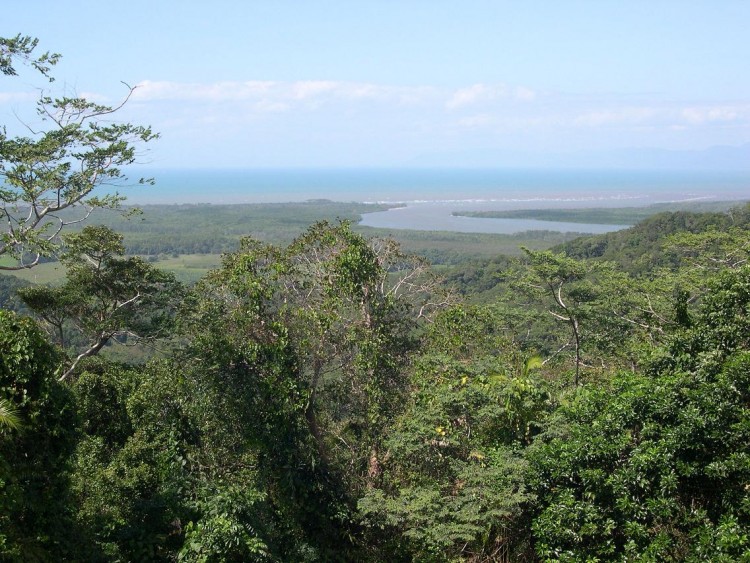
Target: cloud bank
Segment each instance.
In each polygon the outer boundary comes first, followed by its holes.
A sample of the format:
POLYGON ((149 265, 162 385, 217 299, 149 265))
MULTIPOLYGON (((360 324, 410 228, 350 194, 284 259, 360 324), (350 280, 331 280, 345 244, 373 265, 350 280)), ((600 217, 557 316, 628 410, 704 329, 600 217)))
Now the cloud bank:
POLYGON ((417 112, 431 112, 437 122, 456 123, 471 127, 481 126, 491 127, 511 123, 536 127, 543 125, 588 128, 620 126, 692 126, 710 124, 724 124, 747 125, 750 121, 750 101, 739 103, 659 103, 645 100, 642 104, 624 103, 615 97, 581 100, 561 93, 540 93, 528 87, 478 83, 457 89, 438 88, 431 86, 401 86, 323 80, 289 81, 231 81, 212 83, 191 83, 160 81, 142 81, 131 98, 141 104, 157 103, 190 104, 246 104, 259 113, 272 113, 296 110, 351 109, 360 104, 377 104, 383 112, 389 107, 410 106, 417 112))
MULTIPOLYGON (((750 100, 698 100, 672 101, 650 96, 578 95, 535 89, 526 85, 475 83, 453 88, 430 85, 398 85, 330 80, 185 82, 147 80, 140 83, 120 116, 132 122, 150 124, 163 135, 157 149, 166 155, 164 159, 190 163, 226 159, 236 165, 268 165, 325 163, 329 165, 377 165, 405 161, 424 152, 471 150, 475 148, 534 151, 613 149, 640 147, 699 150, 714 145, 739 145, 750 142, 750 100)), ((0 93, 0 110, 12 115, 14 107, 27 102, 14 93, 0 93)), ((104 97, 91 93, 90 98, 107 103, 104 97)))

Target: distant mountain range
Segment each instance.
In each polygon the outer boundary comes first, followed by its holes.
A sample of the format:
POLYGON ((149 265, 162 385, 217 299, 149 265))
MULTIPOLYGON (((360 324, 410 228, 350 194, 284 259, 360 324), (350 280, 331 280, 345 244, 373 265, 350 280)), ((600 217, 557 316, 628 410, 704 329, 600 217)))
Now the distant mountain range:
POLYGON ((577 168, 668 169, 750 171, 750 143, 739 146, 716 146, 701 150, 672 150, 649 148, 636 148, 601 151, 588 151, 565 153, 538 153, 490 149, 484 149, 424 154, 405 164, 412 166, 447 167, 492 167, 577 168))

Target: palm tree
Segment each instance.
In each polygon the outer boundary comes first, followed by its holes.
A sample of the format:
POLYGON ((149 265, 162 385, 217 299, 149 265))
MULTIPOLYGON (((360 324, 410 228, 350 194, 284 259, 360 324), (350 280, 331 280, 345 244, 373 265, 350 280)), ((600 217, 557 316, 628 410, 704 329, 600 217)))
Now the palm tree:
POLYGON ((0 428, 8 427, 6 428, 17 429, 21 427, 21 421, 17 409, 13 406, 12 402, 5 399, 0 399, 0 428))

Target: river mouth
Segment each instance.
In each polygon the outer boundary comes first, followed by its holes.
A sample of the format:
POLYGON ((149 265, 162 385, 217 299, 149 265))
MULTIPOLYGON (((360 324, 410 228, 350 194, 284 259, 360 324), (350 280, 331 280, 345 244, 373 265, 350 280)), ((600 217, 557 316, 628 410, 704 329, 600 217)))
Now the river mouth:
MULTIPOLYGON (((532 208, 528 202, 470 201, 455 201, 423 202, 407 202, 402 206, 383 211, 363 214, 359 225, 367 227, 398 230, 445 231, 469 233, 514 234, 529 231, 551 231, 567 233, 599 234, 625 229, 632 225, 622 225, 536 220, 532 219, 480 218, 453 215, 458 211, 491 211, 532 208)), ((538 208, 579 207, 631 206, 646 205, 650 203, 647 198, 628 198, 630 199, 604 202, 599 199, 585 200, 579 199, 554 202, 547 200, 537 203, 538 208)))

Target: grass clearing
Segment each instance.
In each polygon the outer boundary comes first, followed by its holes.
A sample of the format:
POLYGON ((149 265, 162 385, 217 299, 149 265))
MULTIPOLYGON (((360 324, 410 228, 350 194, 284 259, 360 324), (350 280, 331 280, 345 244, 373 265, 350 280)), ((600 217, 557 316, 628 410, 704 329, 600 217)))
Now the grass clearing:
POLYGON ((32 268, 28 269, 4 271, 3 274, 10 275, 25 281, 36 284, 53 284, 62 282, 65 275, 65 268, 58 262, 46 262, 37 265, 32 268))
POLYGON ((187 284, 192 284, 196 282, 211 270, 216 268, 220 265, 221 259, 221 254, 186 254, 161 258, 151 263, 159 268, 174 273, 178 280, 187 284))

